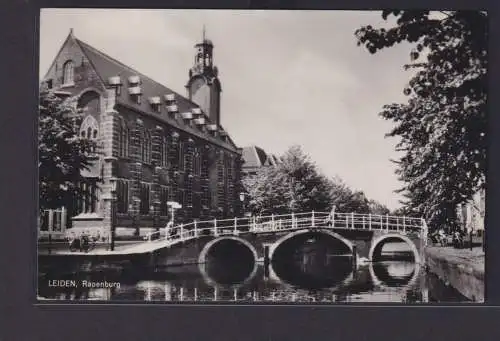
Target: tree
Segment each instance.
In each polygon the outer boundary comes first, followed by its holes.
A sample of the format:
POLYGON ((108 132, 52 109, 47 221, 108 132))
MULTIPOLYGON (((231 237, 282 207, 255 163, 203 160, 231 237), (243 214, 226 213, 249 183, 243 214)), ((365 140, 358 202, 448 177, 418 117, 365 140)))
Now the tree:
POLYGON ((74 99, 63 100, 52 92, 45 92, 40 95, 39 108, 38 147, 39 155, 38 169, 39 173, 39 210, 52 209, 67 205, 83 194, 80 184, 88 182, 81 174, 81 171, 90 167, 92 160, 89 151, 95 150, 95 142, 80 138, 71 117, 75 117, 77 112, 74 105, 74 99))
POLYGON ((258 171, 256 175, 247 177, 243 179, 243 184, 250 198, 249 203, 249 207, 254 213, 267 214, 276 213, 280 214, 293 212, 320 211, 328 211, 331 207, 331 184, 326 177, 319 173, 316 166, 307 155, 304 154, 300 147, 294 145, 282 156, 281 161, 277 166, 263 168, 258 171))
POLYGON ((369 200, 368 203, 369 209, 369 213, 379 215, 386 215, 390 214, 390 210, 384 205, 374 200, 369 200))
POLYGON ((408 211, 424 216, 431 225, 454 224, 456 220, 456 206, 471 198, 474 193, 485 187, 487 135, 486 104, 487 92, 487 15, 479 11, 466 11, 442 12, 438 15, 427 11, 382 11, 384 21, 392 14, 397 20, 396 25, 388 29, 365 26, 356 31, 358 45, 364 45, 371 54, 404 41, 415 44, 410 53, 411 64, 405 65, 405 69, 413 69, 417 71, 403 92, 408 96, 407 104, 392 104, 384 106, 380 116, 395 123, 395 128, 386 135, 401 138, 396 148, 404 154, 396 163, 398 176, 405 184, 401 191, 407 199, 404 203, 408 211))

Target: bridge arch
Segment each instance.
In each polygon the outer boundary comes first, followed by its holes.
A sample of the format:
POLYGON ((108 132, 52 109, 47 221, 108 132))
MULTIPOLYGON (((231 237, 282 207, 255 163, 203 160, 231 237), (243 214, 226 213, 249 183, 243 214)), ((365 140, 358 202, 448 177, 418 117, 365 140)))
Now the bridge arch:
POLYGON ((370 247, 368 259, 371 262, 373 262, 373 258, 376 250, 381 247, 380 244, 389 239, 394 239, 402 241, 406 243, 410 248, 413 254, 415 263, 421 263, 420 253, 414 241, 409 238, 405 235, 396 233, 388 233, 390 234, 385 234, 378 237, 373 240, 370 247))
POLYGON ((242 245, 250 250, 254 258, 255 264, 258 260, 258 255, 256 250, 254 246, 249 242, 244 239, 238 237, 232 236, 224 236, 222 237, 216 238, 205 244, 199 255, 198 260, 198 264, 202 264, 206 262, 206 258, 208 253, 216 244, 226 240, 231 240, 242 245))
POLYGON ((352 242, 335 232, 325 229, 304 229, 289 233, 279 239, 273 243, 269 249, 269 253, 268 257, 271 262, 275 252, 282 244, 288 240, 297 236, 313 232, 322 234, 327 235, 336 239, 340 241, 349 248, 352 255, 354 251, 354 247, 352 242))

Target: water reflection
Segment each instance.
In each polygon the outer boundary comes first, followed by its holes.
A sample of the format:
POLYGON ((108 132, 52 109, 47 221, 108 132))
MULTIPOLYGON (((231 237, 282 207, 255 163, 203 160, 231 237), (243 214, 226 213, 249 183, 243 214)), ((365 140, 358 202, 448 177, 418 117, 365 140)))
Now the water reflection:
MULTIPOLYGON (((59 274, 54 271, 47 271, 39 277, 39 297, 47 299, 68 300, 141 301, 176 302, 216 302, 256 303, 317 302, 399 302, 412 303, 432 301, 467 301, 451 288, 447 287, 435 278, 423 272, 419 267, 407 262, 386 262, 363 265, 355 269, 340 264, 312 264, 297 268, 297 263, 291 268, 299 274, 283 272, 277 273, 272 266, 266 271, 262 264, 256 264, 246 276, 247 270, 241 271, 235 267, 231 273, 235 276, 220 277, 219 268, 208 264, 173 267, 168 269, 147 271, 124 267, 119 269, 94 271, 88 269, 59 274), (120 287, 98 288, 88 288, 80 285, 83 280, 94 282, 118 282, 120 287), (57 287, 49 286, 49 281, 58 279, 75 280, 77 287, 57 287)), ((50 264, 45 264, 46 269, 51 269, 50 264)))
POLYGON ((419 271, 419 265, 416 263, 404 261, 385 261, 383 262, 370 263, 371 278, 375 285, 391 287, 400 287, 412 285, 414 281, 416 281, 419 271))

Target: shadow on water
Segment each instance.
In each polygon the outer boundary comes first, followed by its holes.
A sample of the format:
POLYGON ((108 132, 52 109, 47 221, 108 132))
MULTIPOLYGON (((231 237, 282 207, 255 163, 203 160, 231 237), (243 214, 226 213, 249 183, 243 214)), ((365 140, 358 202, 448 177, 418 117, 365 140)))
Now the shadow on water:
POLYGON ((382 285, 389 287, 400 287, 407 286, 410 282, 415 277, 417 269, 417 265, 413 262, 403 261, 386 261, 382 262, 371 263, 373 281, 382 285))
POLYGON ((255 272, 257 267, 255 254, 246 246, 234 240, 228 239, 214 244, 207 252, 204 263, 200 264, 200 271, 206 282, 215 285, 220 285, 224 286, 231 285, 236 285, 246 282, 255 272))
POLYGON ((306 233, 295 237, 284 242, 278 246, 274 253, 271 263, 271 267, 276 276, 284 282, 302 289, 319 289, 336 287, 347 279, 353 270, 353 264, 352 251, 341 241, 331 237, 318 234, 306 233))
POLYGON ((243 248, 233 249, 234 247, 222 244, 208 252, 205 264, 170 267, 159 269, 146 269, 131 265, 110 263, 93 266, 81 261, 72 264, 66 260, 61 264, 61 260, 43 260, 40 269, 38 293, 40 298, 62 300, 107 300, 129 302, 157 301, 162 302, 232 302, 245 303, 274 302, 401 302, 408 303, 431 302, 462 302, 468 300, 434 276, 426 273, 412 262, 396 261, 386 261, 362 265, 353 269, 350 257, 312 252, 317 249, 309 247, 302 248, 300 254, 294 251, 295 257, 276 259, 267 271, 263 265, 255 262, 253 253, 243 248), (103 288, 82 287, 83 280, 95 283, 106 282, 111 283, 111 287, 103 288), (49 285, 54 280, 74 281, 77 285, 66 287, 49 285), (120 286, 112 286, 116 282, 120 286))

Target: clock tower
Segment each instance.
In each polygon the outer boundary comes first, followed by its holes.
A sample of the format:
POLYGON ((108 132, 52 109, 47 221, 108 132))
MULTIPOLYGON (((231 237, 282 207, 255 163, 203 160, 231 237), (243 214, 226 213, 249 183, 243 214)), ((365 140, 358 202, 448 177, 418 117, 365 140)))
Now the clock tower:
POLYGON ((220 125, 220 101, 221 85, 218 76, 218 71, 217 67, 213 65, 213 44, 210 40, 205 38, 205 29, 203 29, 203 38, 202 42, 195 45, 195 52, 194 65, 189 71, 189 79, 186 86, 188 98, 199 106, 209 118, 212 123, 220 125))

